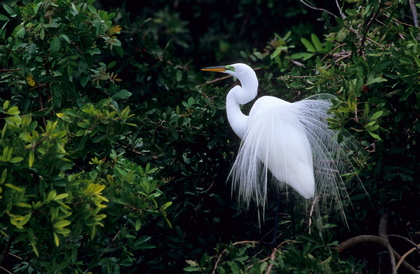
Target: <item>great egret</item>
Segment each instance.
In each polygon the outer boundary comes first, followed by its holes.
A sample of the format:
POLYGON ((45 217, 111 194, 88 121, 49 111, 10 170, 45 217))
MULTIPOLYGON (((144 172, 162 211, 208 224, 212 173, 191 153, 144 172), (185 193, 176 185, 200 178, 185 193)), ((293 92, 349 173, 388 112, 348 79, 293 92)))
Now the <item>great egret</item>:
POLYGON ((336 97, 327 94, 310 97, 301 101, 291 103, 272 96, 263 96, 255 102, 248 116, 242 113, 240 106, 249 103, 257 96, 258 80, 255 71, 247 65, 240 63, 229 65, 203 68, 202 71, 223 72, 236 77, 242 85, 233 87, 229 92, 226 99, 226 108, 228 120, 233 130, 242 141, 237 157, 230 172, 230 176, 237 191, 239 199, 245 202, 248 206, 252 200, 264 208, 267 200, 268 184, 268 169, 272 174, 274 188, 279 190, 286 184, 293 188, 303 197, 307 199, 321 196, 327 193, 333 195, 342 209, 340 197, 346 194, 346 189, 342 185, 340 173, 347 164, 343 160, 348 160, 346 154, 335 137, 337 133, 329 128, 327 120, 331 116, 328 112, 332 104, 330 100, 336 97))

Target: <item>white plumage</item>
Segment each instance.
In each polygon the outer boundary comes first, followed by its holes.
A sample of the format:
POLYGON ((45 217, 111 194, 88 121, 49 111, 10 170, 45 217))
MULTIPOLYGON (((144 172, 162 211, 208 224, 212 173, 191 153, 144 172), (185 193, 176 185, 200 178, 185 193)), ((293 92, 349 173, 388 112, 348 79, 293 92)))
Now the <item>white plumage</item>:
POLYGON ((346 155, 335 137, 336 133, 328 127, 327 118, 331 117, 328 111, 331 106, 331 99, 336 98, 329 94, 313 96, 301 101, 290 103, 276 97, 266 96, 259 98, 254 104, 248 116, 242 113, 240 106, 248 103, 256 97, 258 88, 258 80, 254 71, 248 66, 244 64, 235 64, 227 66, 205 68, 204 71, 225 72, 239 79, 241 86, 236 86, 229 91, 226 101, 226 109, 229 122, 234 131, 242 141, 237 157, 230 173, 231 178, 240 200, 248 204, 253 200, 262 207, 266 204, 269 181, 268 169, 272 173, 274 188, 279 191, 286 183, 306 199, 322 195, 327 192, 339 198, 346 189, 341 186, 342 180, 339 173, 345 164, 341 159, 347 159, 346 155))

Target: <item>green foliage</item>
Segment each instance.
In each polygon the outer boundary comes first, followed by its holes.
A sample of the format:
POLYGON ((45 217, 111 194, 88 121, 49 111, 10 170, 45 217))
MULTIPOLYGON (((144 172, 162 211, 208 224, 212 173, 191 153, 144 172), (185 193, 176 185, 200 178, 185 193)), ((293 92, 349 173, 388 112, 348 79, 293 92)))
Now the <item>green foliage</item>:
POLYGON ((94 105, 90 103, 85 104, 79 109, 75 108, 71 109, 63 109, 61 113, 56 114, 66 125, 66 131, 73 132, 69 139, 72 152, 74 156, 85 158, 93 151, 92 148, 96 148, 100 151, 103 150, 106 154, 101 156, 107 155, 117 142, 124 142, 126 136, 130 131, 130 127, 136 126, 126 121, 135 115, 130 113, 130 109, 128 106, 122 110, 120 110, 117 103, 110 98, 99 101, 94 105))
MULTIPOLYGON (((60 115, 62 119, 54 122, 48 120, 46 127, 39 127, 29 115, 18 116, 19 111, 16 107, 6 108, 11 102, 5 101, 3 111, 5 121, 0 144, 2 173, 0 183, 2 211, 0 218, 2 222, 2 243, 5 248, 7 245, 23 254, 32 252, 37 256, 28 261, 32 268, 45 269, 63 269, 70 266, 80 265, 79 271, 86 269, 87 265, 83 266, 83 257, 96 248, 106 249, 108 235, 128 244, 134 248, 129 252, 125 250, 121 253, 119 248, 108 250, 98 257, 89 261, 90 267, 98 265, 114 267, 115 261, 102 265, 103 261, 109 260, 111 256, 102 256, 118 254, 116 261, 133 261, 133 250, 154 248, 147 242, 151 237, 137 237, 126 229, 131 226, 137 231, 153 217, 163 217, 168 225, 172 226, 165 213, 171 202, 161 203, 162 192, 157 189, 161 182, 150 176, 157 171, 148 166, 144 169, 112 151, 109 161, 93 158, 90 164, 96 167, 91 170, 74 173, 73 168, 79 151, 66 152, 72 143, 82 144, 83 137, 77 138, 77 130, 70 130, 74 123, 66 124, 66 116, 60 115), (70 252, 76 254, 58 266, 54 260, 70 252), (90 235, 91 246, 85 249, 80 249, 80 245, 84 242, 86 235, 90 235), (97 231, 106 224, 106 233, 97 231), (72 139, 67 136, 76 133, 72 139), (125 223, 121 223, 121 219, 125 219, 125 223)), ((106 125, 116 131, 116 135, 122 136, 118 128, 120 116, 111 115, 112 120, 104 115, 96 117, 96 122, 106 125)), ((88 110, 103 114, 90 105, 81 110, 80 117, 88 110)), ((84 147, 80 150, 92 154, 96 153, 84 147)), ((94 137, 92 142, 106 144, 106 139, 96 142, 94 137)), ((63 113, 71 113, 68 109, 63 113)), ((126 117, 131 115, 126 111, 126 117)))
MULTIPOLYGON (((72 164, 65 149, 67 141, 67 131, 61 130, 58 122, 48 121, 46 127, 37 128, 37 123, 31 122, 32 118, 28 115, 13 123, 5 122, 2 134, 1 149, 3 153, 2 165, 3 169, 2 176, 2 183, 6 188, 2 194, 2 206, 5 210, 1 216, 5 225, 3 232, 6 238, 16 237, 15 243, 26 242, 30 243, 35 254, 40 257, 40 248, 49 248, 45 243, 53 240, 56 247, 60 246, 60 235, 69 238, 71 230, 67 227, 75 220, 81 218, 88 219, 89 223, 79 224, 79 226, 87 225, 93 228, 93 237, 95 228, 106 215, 98 214, 106 205, 102 203, 109 200, 102 196, 103 185, 97 183, 93 180, 88 180, 83 183, 69 179, 65 173, 71 168, 72 164), (48 233, 39 234, 35 229, 43 229, 45 225, 50 228, 48 233), (87 216, 83 210, 79 210, 73 204, 80 204, 80 209, 86 209, 90 212, 87 216), (6 224, 8 218, 12 226, 6 224), (12 157, 14 151, 16 156, 12 157)), ((10 116, 10 110, 4 109, 10 116)), ((6 100, 5 105, 10 102, 6 100)))
POLYGON ((94 1, 35 1, 24 5, 9 3, 3 4, 0 54, 2 93, 0 155, 0 246, 1 252, 0 265, 8 270, 16 272, 45 272, 54 273, 72 270, 77 272, 96 271, 114 272, 133 265, 135 261, 140 259, 142 251, 156 247, 150 243, 151 237, 137 232, 150 223, 171 227, 166 211, 171 205, 159 189, 163 184, 162 180, 153 178, 158 169, 136 164, 125 156, 132 141, 128 140, 135 124, 129 122, 134 118, 129 106, 121 107, 132 94, 118 85, 121 81, 115 72, 109 72, 118 62, 105 60, 106 53, 113 51, 122 56, 121 42, 116 37, 122 28, 111 24, 115 14, 98 10, 92 5, 94 1))
POLYGON ((260 243, 247 241, 234 243, 229 245, 223 244, 219 244, 214 251, 214 255, 210 256, 206 253, 199 261, 189 260, 185 261, 189 265, 183 270, 189 272, 212 273, 265 273, 270 272, 279 273, 344 273, 360 271, 361 267, 356 265, 351 261, 346 261, 340 260, 337 250, 337 242, 329 243, 320 235, 302 234, 295 240, 288 240, 281 243, 278 249, 273 249, 262 246, 260 243))
POLYGON ((55 108, 65 107, 75 103, 72 102, 77 99, 79 106, 87 101, 87 97, 95 99, 107 96, 115 96, 120 91, 114 82, 119 80, 115 74, 106 72, 106 69, 110 69, 116 63, 111 63, 106 66, 102 63, 97 62, 103 50, 114 49, 121 55, 123 54, 120 41, 115 36, 122 30, 117 26, 113 26, 111 21, 115 14, 104 11, 97 11, 92 5, 92 1, 79 1, 71 3, 67 1, 60 1, 56 3, 49 1, 35 1, 22 7, 2 5, 6 12, 3 19, 4 24, 0 34, 5 44, 0 47, 0 56, 2 56, 2 65, 7 69, 1 81, 8 84, 11 88, 8 92, 12 102, 17 102, 24 112, 33 111, 38 115, 45 115, 55 108), (10 34, 6 32, 6 26, 15 28, 10 34))

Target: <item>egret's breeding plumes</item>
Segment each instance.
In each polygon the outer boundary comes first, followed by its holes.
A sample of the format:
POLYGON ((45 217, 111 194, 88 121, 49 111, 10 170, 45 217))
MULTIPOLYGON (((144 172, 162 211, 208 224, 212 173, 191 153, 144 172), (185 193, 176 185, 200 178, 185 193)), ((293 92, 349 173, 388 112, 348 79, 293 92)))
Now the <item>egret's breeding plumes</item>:
POLYGON ((226 99, 226 107, 228 120, 233 130, 242 140, 237 157, 230 173, 234 186, 238 193, 239 199, 248 205, 252 199, 260 206, 264 207, 267 199, 268 183, 270 177, 274 180, 273 185, 278 191, 287 184, 303 197, 307 199, 321 196, 328 193, 336 197, 335 201, 340 203, 340 197, 346 194, 340 174, 348 159, 345 152, 336 139, 336 132, 329 128, 327 120, 330 116, 329 112, 334 96, 328 94, 313 96, 301 101, 291 103, 272 96, 263 96, 255 102, 248 116, 242 113, 240 106, 249 103, 257 96, 258 80, 254 71, 247 65, 239 63, 233 65, 203 68, 203 71, 223 72, 232 75, 240 81, 241 85, 233 87, 229 92, 226 99), (268 176, 268 170, 271 172, 272 176, 268 176))

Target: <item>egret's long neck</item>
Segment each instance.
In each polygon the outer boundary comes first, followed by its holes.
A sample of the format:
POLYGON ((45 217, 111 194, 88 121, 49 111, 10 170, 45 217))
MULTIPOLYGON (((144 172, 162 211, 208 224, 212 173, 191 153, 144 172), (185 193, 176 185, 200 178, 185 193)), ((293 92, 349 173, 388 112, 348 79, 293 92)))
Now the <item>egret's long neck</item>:
POLYGON ((236 86, 232 89, 229 92, 226 99, 226 106, 227 116, 230 124, 233 130, 239 138, 243 139, 248 126, 248 116, 243 114, 239 106, 249 102, 255 98, 257 94, 258 86, 258 81, 254 71, 251 72, 247 77, 243 79, 239 79, 242 86, 236 86))

